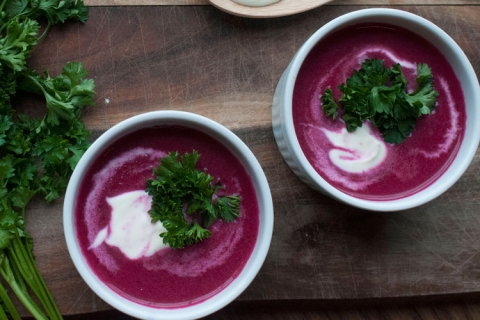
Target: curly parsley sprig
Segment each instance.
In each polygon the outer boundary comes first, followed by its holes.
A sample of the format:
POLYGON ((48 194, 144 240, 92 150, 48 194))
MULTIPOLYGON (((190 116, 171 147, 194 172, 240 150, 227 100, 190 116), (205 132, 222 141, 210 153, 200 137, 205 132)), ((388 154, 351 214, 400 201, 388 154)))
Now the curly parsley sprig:
POLYGON ((195 150, 191 153, 182 154, 180 161, 178 152, 170 152, 166 157, 162 158, 158 167, 152 169, 156 179, 148 179, 146 190, 152 198, 152 207, 149 212, 153 223, 160 220, 167 231, 160 234, 164 243, 175 249, 191 245, 210 237, 211 233, 207 228, 218 218, 228 222, 235 220, 239 215, 239 209, 240 199, 239 195, 225 196, 218 196, 216 192, 220 189, 224 189, 219 182, 213 183, 213 177, 205 172, 196 169, 196 165, 200 156, 195 150))
MULTIPOLYGON (((426 64, 417 64, 417 89, 410 93, 406 92, 407 81, 402 72, 400 64, 395 64, 389 69, 384 66, 382 60, 372 59, 363 61, 360 71, 355 70, 352 76, 337 88, 343 93, 338 103, 343 107, 344 112, 341 118, 345 122, 347 131, 352 132, 362 125, 364 121, 370 120, 372 124, 380 130, 386 142, 397 144, 401 143, 413 132, 417 119, 422 115, 430 114, 435 108, 438 92, 433 89, 433 78, 430 67, 426 64)), ((328 88, 321 97, 322 109, 326 116, 336 119, 339 107, 333 97, 332 89, 328 88)))

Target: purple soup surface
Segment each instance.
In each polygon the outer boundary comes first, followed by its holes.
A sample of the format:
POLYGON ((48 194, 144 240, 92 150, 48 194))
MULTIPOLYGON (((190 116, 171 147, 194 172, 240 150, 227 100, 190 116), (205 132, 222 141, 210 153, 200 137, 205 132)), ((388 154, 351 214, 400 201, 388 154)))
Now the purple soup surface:
POLYGON ((84 256, 97 277, 109 287, 121 295, 138 303, 160 308, 179 308, 189 306, 208 299, 222 290, 239 275, 251 255, 258 235, 259 223, 259 209, 255 191, 251 178, 239 160, 223 145, 209 136, 199 131, 179 126, 160 126, 139 130, 120 138, 99 155, 90 166, 82 181, 76 201, 75 218, 76 233, 84 256), (218 220, 209 228, 212 232, 211 238, 189 247, 175 250, 168 248, 163 249, 151 256, 130 260, 117 248, 104 243, 93 249, 89 249, 99 231, 109 224, 111 213, 111 209, 105 199, 130 191, 145 190, 147 179, 152 176, 151 168, 158 165, 161 157, 172 151, 177 151, 181 154, 197 150, 201 155, 196 168, 206 171, 226 187, 225 194, 241 194, 240 217, 233 222, 229 223, 218 220))
MULTIPOLYGON (((318 43, 309 54, 302 65, 295 83, 293 98, 293 119, 297 138, 306 157, 315 170, 328 182, 343 192, 359 198, 374 200, 398 199, 418 192, 432 183, 446 170, 453 160, 463 139, 466 123, 466 110, 462 88, 452 68, 444 56, 430 42, 407 30, 399 27, 385 24, 364 24, 348 27, 329 35, 318 43), (340 99, 341 93, 337 87, 353 74, 354 69, 360 69, 362 62, 373 58, 382 59, 386 67, 390 68, 394 63, 400 63, 408 82, 407 88, 409 92, 416 88, 416 63, 425 63, 430 66, 434 79, 434 87, 439 93, 436 110, 430 115, 420 117, 411 136, 399 145, 387 144, 387 156, 384 162, 373 169, 359 173, 348 173, 337 168, 331 161, 328 155, 333 146, 325 135, 321 128, 339 132, 344 125, 343 121, 327 118, 321 110, 321 103, 319 98, 327 88, 331 87, 336 100, 340 99)), ((378 130, 374 128, 374 134, 380 136, 378 130)))

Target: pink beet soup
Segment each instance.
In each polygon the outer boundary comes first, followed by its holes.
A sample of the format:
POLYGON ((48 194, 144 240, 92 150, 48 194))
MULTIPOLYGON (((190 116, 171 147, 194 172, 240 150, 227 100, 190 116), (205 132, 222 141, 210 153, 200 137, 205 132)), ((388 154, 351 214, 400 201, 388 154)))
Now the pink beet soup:
MULTIPOLYGON (((407 30, 396 26, 381 24, 363 24, 345 28, 326 37, 316 45, 306 58, 300 70, 294 87, 293 104, 293 118, 296 135, 306 157, 315 170, 328 182, 343 192, 359 198, 374 200, 398 199, 416 193, 429 185, 439 178, 452 162, 463 139, 466 123, 466 110, 462 88, 452 68, 444 56, 430 42, 407 30), (334 147, 325 134, 322 128, 337 132, 346 125, 338 119, 334 121, 324 115, 321 109, 321 102, 319 98, 327 88, 331 87, 336 100, 340 99, 341 93, 337 87, 352 75, 354 69, 360 69, 362 62, 373 58, 382 59, 387 69, 396 63, 400 63, 409 83, 407 87, 410 92, 416 88, 416 63, 426 63, 430 66, 434 79, 434 89, 439 92, 436 110, 430 115, 420 117, 411 136, 399 145, 387 144, 387 155, 382 164, 372 169, 359 173, 349 173, 340 169, 331 162, 329 153, 334 147)), ((378 130, 374 128, 373 134, 381 138, 378 130)))
POLYGON ((77 198, 75 216, 76 232, 82 252, 91 268, 100 280, 117 293, 131 300, 142 304, 160 308, 179 308, 189 306, 208 299, 222 290, 240 274, 252 252, 257 238, 259 226, 259 208, 253 184, 250 177, 241 163, 225 146, 209 136, 199 131, 178 126, 161 126, 139 130, 122 137, 110 146, 93 161, 82 181, 77 198), (181 154, 197 150, 201 155, 196 169, 204 170, 219 180, 225 187, 225 194, 239 194, 241 198, 240 217, 230 223, 217 220, 209 229, 212 233, 211 237, 195 245, 181 249, 164 248, 153 255, 132 260, 128 258, 116 247, 104 243, 93 249, 89 249, 99 231, 109 224, 112 208, 106 203, 106 198, 137 190, 145 190, 146 182, 152 175, 152 167, 157 166, 161 157, 172 151, 177 151, 181 154))

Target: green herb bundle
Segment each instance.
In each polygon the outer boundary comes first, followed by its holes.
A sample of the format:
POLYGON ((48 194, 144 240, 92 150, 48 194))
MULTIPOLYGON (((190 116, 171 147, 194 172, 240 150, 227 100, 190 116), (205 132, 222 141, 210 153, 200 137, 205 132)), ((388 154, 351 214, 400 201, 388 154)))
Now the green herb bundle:
MULTIPOLYGON (((364 121, 370 120, 372 124, 380 130, 386 142, 398 144, 404 141, 413 131, 417 120, 420 116, 429 114, 435 109, 438 93, 433 87, 433 78, 430 67, 426 64, 417 64, 417 89, 410 93, 406 92, 407 81, 402 72, 400 64, 395 64, 389 69, 383 66, 383 60, 371 59, 366 59, 359 71, 355 70, 351 77, 338 87, 342 94, 338 102, 343 108, 342 120, 346 123, 347 132, 354 132, 357 127, 361 127, 364 121)), ((322 109, 326 116, 336 119, 339 106, 334 100, 332 91, 329 87, 321 97, 322 109)))
POLYGON ((0 299, 2 303, 0 310, 0 319, 21 319, 7 292, 13 291, 21 302, 36 319, 62 319, 61 315, 34 262, 32 240, 25 228, 25 209, 28 202, 33 196, 39 195, 50 201, 56 199, 64 192, 71 174, 76 164, 89 145, 88 139, 89 134, 80 118, 84 106, 93 105, 94 85, 93 80, 83 78, 88 74, 80 63, 67 63, 60 75, 53 78, 46 72, 39 74, 26 65, 33 49, 39 41, 53 25, 70 19, 86 22, 88 10, 81 1, 69 0, 0 0, 0 194, 0 273, 4 281, 0 286, 0 299), (43 119, 36 119, 17 113, 12 103, 13 96, 26 93, 43 96, 46 102, 46 111, 43 119), (40 27, 39 20, 47 22, 44 28, 40 27))

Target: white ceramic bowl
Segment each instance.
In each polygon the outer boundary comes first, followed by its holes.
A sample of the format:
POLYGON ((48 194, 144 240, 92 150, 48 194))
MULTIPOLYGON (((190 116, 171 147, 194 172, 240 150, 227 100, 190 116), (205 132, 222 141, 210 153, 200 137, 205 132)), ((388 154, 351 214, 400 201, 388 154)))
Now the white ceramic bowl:
POLYGON ((222 308, 240 295, 256 276, 264 261, 270 245, 273 228, 273 205, 270 191, 266 177, 259 163, 248 147, 231 131, 214 121, 196 114, 177 111, 157 111, 143 114, 130 118, 112 127, 99 137, 86 152, 78 164, 70 180, 66 193, 63 216, 65 237, 70 255, 78 271, 90 288, 102 299, 115 308, 134 317, 145 319, 194 319, 206 316, 222 308), (243 270, 234 281, 221 291, 209 299, 194 305, 176 309, 164 309, 145 306, 124 298, 113 291, 97 278, 82 254, 76 235, 74 216, 74 210, 78 188, 87 169, 96 155, 121 136, 138 129, 160 125, 178 125, 199 130, 213 137, 229 149, 241 162, 251 177, 257 195, 260 215, 258 237, 253 251, 243 270))
POLYGON ((293 58, 278 83, 273 100, 272 117, 274 135, 279 149, 285 160, 290 167, 299 178, 311 187, 338 200, 359 208, 376 211, 394 211, 406 209, 421 205, 437 197, 453 185, 462 175, 472 160, 478 147, 480 135, 480 92, 478 80, 474 70, 464 53, 451 37, 433 23, 419 16, 401 10, 380 9, 365 9, 349 13, 339 17, 324 25, 306 41, 293 58), (361 23, 382 23, 399 26, 415 33, 434 44, 450 63, 463 88, 467 113, 467 118, 465 136, 457 155, 447 171, 432 184, 419 192, 401 199, 378 201, 366 200, 351 196, 335 188, 321 177, 311 165, 303 153, 296 136, 292 115, 292 101, 296 77, 305 59, 313 47, 326 36, 343 28, 361 23))

